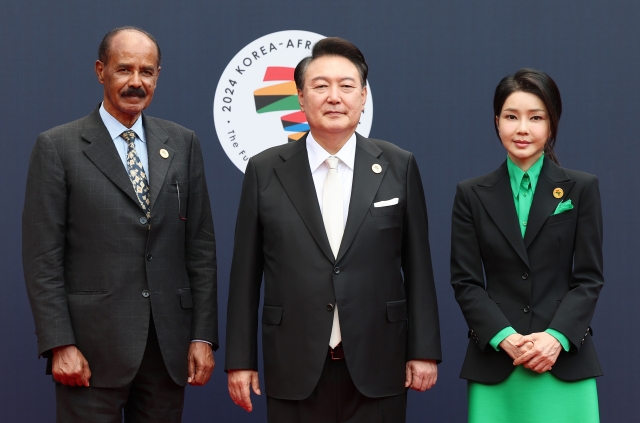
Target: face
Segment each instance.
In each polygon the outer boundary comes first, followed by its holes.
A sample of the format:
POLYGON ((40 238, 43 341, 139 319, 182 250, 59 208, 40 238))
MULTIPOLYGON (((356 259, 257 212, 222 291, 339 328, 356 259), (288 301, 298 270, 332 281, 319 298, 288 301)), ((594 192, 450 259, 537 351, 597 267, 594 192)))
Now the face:
POLYGON ((551 135, 550 130, 549 116, 546 107, 540 98, 533 94, 522 92, 514 92, 505 100, 500 116, 496 116, 496 123, 501 141, 512 161, 525 171, 538 160, 543 153, 545 144, 551 135))
POLYGON ((312 61, 308 66, 305 73, 303 90, 298 90, 299 102, 302 110, 305 114, 314 138, 323 137, 330 137, 334 139, 343 136, 349 138, 356 129, 366 101, 367 93, 366 87, 362 87, 360 76, 355 65, 345 58, 340 56, 323 56, 312 61))
POLYGON ((159 74, 160 69, 157 63, 157 49, 154 43, 145 35, 136 31, 125 31, 118 32, 111 40, 108 62, 103 64, 99 59, 96 63, 96 73, 99 81, 104 87, 104 106, 106 110, 127 127, 131 126, 137 119, 142 111, 151 103, 159 74))

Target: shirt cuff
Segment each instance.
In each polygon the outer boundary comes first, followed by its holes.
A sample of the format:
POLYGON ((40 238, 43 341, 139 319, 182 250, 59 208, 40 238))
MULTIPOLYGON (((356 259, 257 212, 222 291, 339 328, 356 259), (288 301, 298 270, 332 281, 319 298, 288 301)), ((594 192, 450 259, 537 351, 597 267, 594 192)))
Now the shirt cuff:
POLYGON ((568 352, 570 349, 570 342, 567 337, 560 332, 556 330, 550 328, 545 331, 545 332, 551 335, 559 341, 564 351, 568 352))
POLYGON ((190 342, 194 343, 192 342, 198 342, 205 343, 213 347, 213 344, 210 342, 205 340, 195 339, 190 342))
POLYGON ((496 334, 489 342, 489 343, 496 351, 500 351, 499 344, 507 337, 513 334, 517 333, 513 327, 510 326, 503 329, 496 334))

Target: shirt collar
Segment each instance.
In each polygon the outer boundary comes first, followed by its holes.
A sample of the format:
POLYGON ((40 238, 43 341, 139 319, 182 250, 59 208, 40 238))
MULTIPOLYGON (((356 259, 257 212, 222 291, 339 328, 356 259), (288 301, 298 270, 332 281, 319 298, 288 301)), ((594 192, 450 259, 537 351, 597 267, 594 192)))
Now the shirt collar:
POLYGON ((129 129, 133 130, 136 134, 137 138, 139 138, 142 142, 146 143, 144 129, 141 118, 138 118, 134 124, 131 128, 127 128, 114 117, 104 108, 104 104, 102 103, 99 111, 101 118, 107 129, 112 139, 114 140, 120 136, 123 132, 129 129))
POLYGON ((534 192, 541 172, 544 160, 544 153, 532 166, 531 166, 527 172, 522 171, 507 155, 507 166, 512 190, 514 197, 518 196, 522 179, 526 173, 528 174, 531 184, 531 191, 534 192))
POLYGON ((309 132, 306 139, 306 144, 311 172, 313 173, 328 158, 333 156, 338 158, 352 170, 354 169, 356 146, 356 135, 354 133, 337 153, 333 155, 329 153, 315 140, 310 132, 309 132))

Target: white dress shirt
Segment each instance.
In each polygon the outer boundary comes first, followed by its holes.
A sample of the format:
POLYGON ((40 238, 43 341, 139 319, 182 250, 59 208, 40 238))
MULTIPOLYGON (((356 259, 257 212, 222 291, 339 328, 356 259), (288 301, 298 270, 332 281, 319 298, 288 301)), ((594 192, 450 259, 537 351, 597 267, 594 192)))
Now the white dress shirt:
POLYGON ((136 135, 134 143, 136 152, 145 171, 148 183, 150 174, 148 164, 148 156, 144 128, 140 116, 136 121, 131 128, 127 128, 108 112, 106 110, 103 103, 99 110, 100 116, 108 131, 116 147, 124 166, 128 174, 127 162, 126 158, 127 154, 128 144, 120 135, 125 131, 130 129, 134 131, 136 135))
POLYGON ((320 209, 322 211, 323 203, 323 194, 324 184, 329 168, 325 161, 328 158, 333 156, 339 158, 338 171, 342 183, 343 205, 343 225, 346 225, 350 201, 353 179, 353 172, 355 160, 356 146, 356 137, 354 133, 340 150, 336 154, 332 155, 316 142, 310 131, 305 141, 308 154, 308 158, 320 209))

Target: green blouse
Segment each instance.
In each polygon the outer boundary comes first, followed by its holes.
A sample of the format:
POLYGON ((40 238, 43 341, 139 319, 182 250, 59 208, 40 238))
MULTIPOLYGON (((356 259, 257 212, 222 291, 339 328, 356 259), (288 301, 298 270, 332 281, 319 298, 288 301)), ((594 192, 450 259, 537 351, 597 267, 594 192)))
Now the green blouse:
MULTIPOLYGON (((599 423, 599 413, 597 389, 595 378, 571 382, 562 381, 549 372, 539 374, 529 370, 520 365, 502 382, 495 384, 485 384, 468 381, 468 391, 469 423, 599 423)), ((507 165, 516 209, 523 238, 526 232, 528 218, 535 190, 543 165, 543 156, 532 167, 525 172, 520 169, 507 157, 507 165)), ((508 336, 517 332, 510 326, 498 332, 489 343, 494 349, 499 350, 499 344, 508 336)), ((569 351, 570 343, 563 334, 550 328, 545 331, 558 339, 565 351, 569 351)), ((573 208, 569 200, 565 203, 560 203, 555 214, 573 208)))
MULTIPOLYGON (((522 170, 507 156, 507 166, 517 214, 520 225, 522 237, 524 238, 526 231, 527 223, 535 189, 541 172, 544 159, 544 154, 526 172, 522 170)), ((499 344, 507 337, 518 332, 509 325, 500 331, 488 342, 495 350, 499 350, 499 344)), ((569 351, 570 347, 570 341, 563 334, 556 330, 548 328, 545 332, 555 337, 560 343, 565 351, 569 351)))

